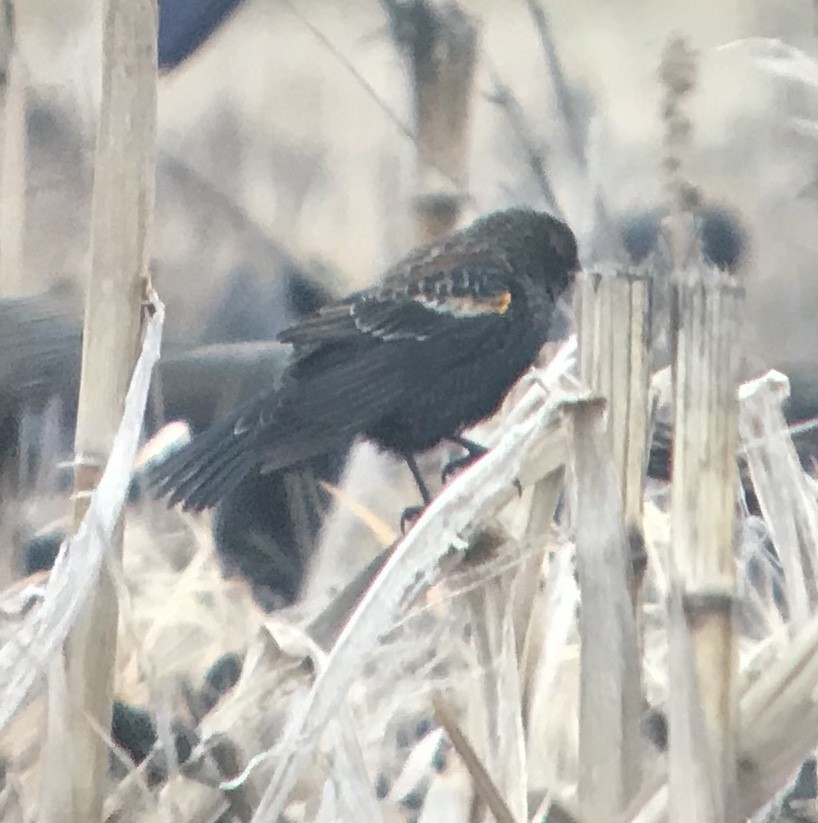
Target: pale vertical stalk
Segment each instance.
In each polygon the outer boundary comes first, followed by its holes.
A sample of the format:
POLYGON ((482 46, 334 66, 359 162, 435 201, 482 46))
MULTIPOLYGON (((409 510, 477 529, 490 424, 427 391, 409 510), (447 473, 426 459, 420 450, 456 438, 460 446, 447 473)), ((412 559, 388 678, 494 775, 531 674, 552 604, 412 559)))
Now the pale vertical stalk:
MULTIPOLYGON (((526 815, 526 765, 522 707, 512 612, 512 573, 507 572, 482 584, 465 594, 471 617, 472 635, 478 671, 483 673, 481 678, 482 692, 478 698, 476 693, 469 700, 474 740, 484 744, 480 746, 483 762, 516 818, 522 821, 526 815), (482 739, 476 735, 482 731, 482 739)), ((482 531, 470 551, 477 559, 506 554, 510 549, 503 547, 503 533, 486 528, 482 531)))
MULTIPOLYGON (((154 195, 156 111, 157 0, 105 0, 103 23, 103 69, 92 208, 92 267, 86 295, 81 382, 76 437, 75 524, 81 521, 108 454, 121 417, 140 338, 143 302, 146 294, 154 195)), ((103 567, 94 599, 71 632, 65 646, 67 705, 50 704, 49 713, 63 712, 72 751, 62 759, 69 789, 57 796, 49 792, 48 782, 43 786, 42 820, 87 823, 100 820, 107 779, 108 754, 105 743, 92 728, 110 728, 118 611, 114 584, 107 567, 103 567)), ((122 556, 122 524, 109 550, 115 559, 122 556)), ((58 744, 50 735, 47 745, 52 748, 58 744)))
POLYGON ((733 538, 736 504, 737 389, 740 365, 738 338, 742 290, 727 274, 693 268, 678 275, 674 288, 674 423, 672 509, 671 596, 669 619, 670 669, 670 821, 696 820, 708 823, 736 820, 736 683, 737 653, 734 619, 736 588, 733 538))
POLYGON ((477 27, 470 17, 453 2, 440 7, 426 0, 412 0, 408 3, 386 2, 396 39, 407 60, 412 74, 417 152, 417 176, 415 200, 416 241, 423 244, 456 228, 468 187, 470 115, 478 44, 477 27))
POLYGON ((754 488, 764 518, 767 523, 783 568, 789 614, 789 630, 794 634, 805 624, 813 612, 818 598, 818 563, 814 550, 818 543, 818 503, 808 477, 804 472, 788 430, 781 403, 789 391, 789 383, 781 373, 771 372, 741 387, 739 420, 740 434, 747 458, 754 488))
POLYGON ((580 637, 581 641, 580 661, 579 796, 582 813, 588 819, 608 819, 630 801, 639 786, 641 770, 641 744, 640 731, 641 699, 639 657, 635 623, 629 592, 631 572, 627 538, 623 523, 622 499, 603 424, 604 400, 597 398, 566 405, 573 422, 574 468, 577 492, 577 567, 581 597, 580 637))
POLYGON ((26 80, 23 62, 16 43, 14 4, 11 0, 3 0, 0 10, 2 33, 2 81, 0 85, 0 110, 2 114, 2 148, 0 152, 0 296, 18 295, 27 292, 24 253, 26 190, 26 80))
POLYGON ((643 535, 643 491, 647 444, 650 372, 650 315, 651 283, 649 277, 628 273, 614 275, 582 274, 578 281, 578 336, 580 356, 580 374, 583 384, 608 400, 607 429, 618 484, 622 494, 624 522, 629 541, 634 572, 631 583, 631 596, 637 613, 642 578, 646 560, 643 535))

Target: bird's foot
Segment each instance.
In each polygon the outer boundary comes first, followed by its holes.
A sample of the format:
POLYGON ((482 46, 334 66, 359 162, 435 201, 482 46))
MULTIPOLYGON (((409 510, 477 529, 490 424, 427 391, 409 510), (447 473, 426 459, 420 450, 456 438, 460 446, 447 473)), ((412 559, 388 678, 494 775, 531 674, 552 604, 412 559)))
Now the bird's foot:
POLYGON ((407 526, 411 527, 423 512, 425 510, 425 506, 416 506, 418 505, 405 508, 400 519, 400 523, 401 533, 405 535, 407 531, 407 526))
POLYGON ((472 443, 468 454, 463 457, 452 460, 445 464, 441 472, 441 480, 444 484, 453 475, 477 461, 489 451, 487 448, 472 443))
MULTIPOLYGON (((452 460, 445 464, 441 472, 441 481, 445 484, 450 477, 465 468, 471 465, 487 453, 489 449, 471 441, 462 439, 454 441, 468 450, 468 454, 466 456, 452 460)), ((519 479, 515 477, 513 480, 513 485, 520 497, 522 496, 522 487, 519 479)))
POLYGON ((441 473, 441 482, 445 484, 449 479, 451 477, 463 469, 466 468, 479 458, 468 455, 464 457, 455 459, 450 461, 443 466, 441 473))

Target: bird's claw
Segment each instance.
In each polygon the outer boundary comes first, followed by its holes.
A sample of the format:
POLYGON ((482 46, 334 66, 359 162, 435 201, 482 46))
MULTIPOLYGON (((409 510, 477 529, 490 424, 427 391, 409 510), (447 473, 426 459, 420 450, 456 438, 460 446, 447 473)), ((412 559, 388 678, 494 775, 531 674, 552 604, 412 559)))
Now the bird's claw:
POLYGON ((469 466, 488 453, 488 449, 477 444, 466 441, 462 441, 460 444, 467 448, 468 453, 462 457, 454 459, 445 464, 441 472, 441 481, 445 484, 450 476, 469 466))
POLYGON ((444 466, 441 472, 441 482, 445 484, 452 475, 469 466, 483 455, 466 455, 466 456, 449 461, 444 466))
POLYGON ((413 525, 415 520, 421 515, 424 510, 425 506, 411 506, 404 509, 400 519, 400 525, 401 533, 405 535, 407 530, 407 525, 413 525))

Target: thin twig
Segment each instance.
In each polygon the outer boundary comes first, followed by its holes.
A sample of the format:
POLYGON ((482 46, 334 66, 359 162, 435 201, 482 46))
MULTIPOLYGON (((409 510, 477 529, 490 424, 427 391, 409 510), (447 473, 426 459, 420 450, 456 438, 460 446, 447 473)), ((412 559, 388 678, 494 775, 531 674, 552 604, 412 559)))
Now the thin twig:
MULTIPOLYGON (((529 11, 539 34, 545 60, 551 79, 560 112, 564 121, 571 151, 580 170, 591 184, 590 172, 585 139, 571 99, 561 62, 555 45, 547 15, 537 0, 527 0, 529 11)), ((594 185, 593 200, 593 210, 598 236, 600 237, 599 252, 605 255, 619 255, 621 243, 600 190, 594 185)))
POLYGON ((431 699, 436 719, 445 730, 451 742, 473 779, 475 790, 488 807, 498 823, 516 823, 515 819, 471 744, 461 730, 451 710, 440 693, 434 692, 431 699))
POLYGON ((378 93, 350 61, 329 39, 315 24, 311 22, 291 0, 280 0, 306 27, 313 35, 345 69, 382 111, 389 121, 393 123, 404 136, 416 144, 416 137, 412 130, 402 121, 398 115, 378 93))
POLYGON ((565 123, 571 149, 575 160, 581 169, 587 170, 587 160, 581 128, 572 105, 565 77, 552 35, 549 22, 545 11, 536 0, 526 0, 529 10, 539 34, 545 60, 552 82, 560 111, 565 123))
POLYGON ((509 88, 502 81, 491 63, 487 59, 487 69, 494 88, 489 100, 500 107, 506 115, 513 134, 517 140, 538 183, 547 208, 557 217, 564 218, 564 213, 559 204, 555 193, 548 177, 542 155, 536 148, 529 134, 520 105, 509 88))

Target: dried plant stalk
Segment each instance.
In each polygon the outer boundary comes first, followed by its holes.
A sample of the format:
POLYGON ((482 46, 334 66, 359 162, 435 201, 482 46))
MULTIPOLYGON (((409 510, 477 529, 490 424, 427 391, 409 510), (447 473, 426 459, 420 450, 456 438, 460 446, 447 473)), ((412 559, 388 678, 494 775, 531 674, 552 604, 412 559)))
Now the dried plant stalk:
MULTIPOLYGON (((483 583, 465 594, 471 617, 472 634, 477 668, 482 674, 479 681, 483 691, 480 695, 473 693, 468 701, 472 710, 469 727, 483 761, 516 820, 524 820, 527 812, 525 745, 522 721, 523 715, 513 623, 512 571, 483 581, 483 583)), ((494 557, 519 554, 519 548, 498 528, 486 527, 473 542, 466 563, 477 564, 494 557)), ((480 787, 475 784, 476 795, 483 796, 480 787)))
POLYGON ((818 595, 818 569, 814 551, 818 543, 818 505, 789 434, 780 401, 789 394, 789 384, 784 376, 776 372, 770 373, 741 387, 740 395, 740 433, 751 473, 754 489, 783 567, 791 629, 800 629, 814 610, 818 595))
POLYGON ((474 781, 475 791, 492 813, 497 823, 515 823, 515 819, 479 757, 459 726, 452 712, 441 695, 437 693, 432 696, 432 701, 436 719, 444 728, 455 749, 464 762, 474 781))
MULTIPOLYGON (((815 730, 818 720, 815 694, 818 687, 818 617, 813 615, 782 652, 771 660, 759 677, 747 687, 740 701, 740 723, 737 788, 738 804, 737 819, 747 819, 754 815, 767 803, 793 778, 795 770, 815 748, 815 730)), ((665 781, 658 781, 658 785, 651 787, 636 806, 638 810, 625 818, 636 823, 663 823, 668 820, 668 790, 665 781)))
POLYGON ((670 774, 671 820, 729 821, 736 816, 736 640, 733 621, 736 582, 733 549, 735 506, 737 426, 737 390, 741 356, 737 344, 743 290, 730 276, 694 267, 680 274, 674 285, 674 426, 672 506, 671 599, 669 619, 670 669, 670 774))
POLYGON ((457 223, 468 184, 468 172, 470 112, 477 54, 477 27, 468 15, 454 3, 437 7, 427 0, 411 0, 405 3, 386 2, 397 43, 408 59, 413 79, 417 147, 416 234, 418 243, 425 243, 452 230, 457 223))
POLYGON ((608 400, 607 427, 617 480, 622 496, 625 525, 630 543, 634 572, 631 585, 631 595, 636 611, 646 559, 642 525, 644 476, 647 444, 650 373, 650 313, 651 283, 649 277, 628 273, 606 275, 594 273, 581 275, 578 284, 578 336, 580 351, 580 374, 583 384, 608 400))
POLYGON ((3 0, 0 16, 0 54, 2 78, 0 85, 0 110, 2 114, 2 152, 0 156, 0 297, 25 293, 27 280, 25 273, 24 247, 26 199, 26 82, 23 62, 16 45, 14 5, 12 0, 3 0))
POLYGON ((583 816, 589 819, 608 819, 613 811, 623 809, 638 788, 641 770, 640 731, 641 698, 639 656, 635 622, 629 595, 631 569, 623 520, 621 497, 602 422, 604 400, 593 399, 580 401, 567 407, 573 419, 573 440, 577 494, 577 566, 581 596, 580 636, 581 640, 580 730, 579 745, 579 796, 583 816))
MULTIPOLYGON (((80 524, 117 430, 140 339, 142 308, 148 284, 149 243, 154 195, 155 141, 156 122, 157 0, 106 0, 104 12, 102 94, 96 153, 92 213, 92 268, 86 296, 81 383, 76 437, 75 522, 80 524)), ((76 823, 100 820, 107 773, 107 749, 91 726, 107 729, 110 725, 118 611, 114 584, 107 569, 103 568, 95 598, 73 629, 66 644, 67 705, 49 704, 50 714, 62 713, 71 743, 71 759, 65 762, 70 795, 56 797, 43 787, 43 819, 76 823)), ((110 550, 121 557, 121 524, 110 550)))

